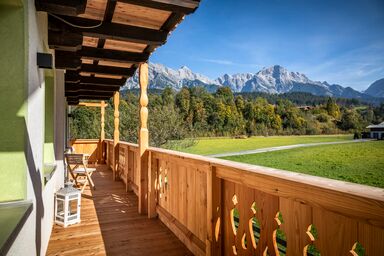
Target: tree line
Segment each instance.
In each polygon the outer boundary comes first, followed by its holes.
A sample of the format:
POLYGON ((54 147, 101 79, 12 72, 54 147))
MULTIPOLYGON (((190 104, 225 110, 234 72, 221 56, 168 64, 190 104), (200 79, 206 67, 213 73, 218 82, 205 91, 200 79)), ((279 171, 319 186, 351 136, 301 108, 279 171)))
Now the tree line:
MULTIPOLYGON (((214 94, 207 92, 203 87, 193 87, 191 88, 183 88, 177 92, 168 87, 161 92, 149 94, 149 120, 150 144, 154 146, 161 146, 166 145, 173 141, 179 141, 186 138, 224 136, 245 137, 245 136, 298 135, 333 134, 352 132, 360 132, 369 124, 382 122, 384 118, 384 102, 380 106, 364 105, 356 100, 335 99, 328 97, 313 96, 312 102, 308 94, 295 93, 289 96, 285 95, 272 95, 235 94, 227 87, 220 87, 214 94), (295 98, 289 101, 288 97, 295 98)), ((138 94, 134 92, 128 92, 121 97, 119 109, 120 113, 120 140, 132 142, 137 142, 139 122, 138 94)), ((96 108, 76 107, 71 111, 70 129, 72 138, 98 138, 100 133, 100 110, 96 108)), ((110 101, 106 109, 105 124, 106 138, 113 138, 113 102, 110 101)))

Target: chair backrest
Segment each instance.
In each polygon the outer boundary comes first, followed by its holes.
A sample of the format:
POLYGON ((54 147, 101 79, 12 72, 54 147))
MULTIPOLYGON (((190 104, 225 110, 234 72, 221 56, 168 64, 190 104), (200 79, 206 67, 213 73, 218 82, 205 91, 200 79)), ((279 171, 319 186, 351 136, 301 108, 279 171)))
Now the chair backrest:
POLYGON ((68 165, 81 165, 85 164, 84 161, 84 155, 82 154, 65 154, 66 161, 68 165))

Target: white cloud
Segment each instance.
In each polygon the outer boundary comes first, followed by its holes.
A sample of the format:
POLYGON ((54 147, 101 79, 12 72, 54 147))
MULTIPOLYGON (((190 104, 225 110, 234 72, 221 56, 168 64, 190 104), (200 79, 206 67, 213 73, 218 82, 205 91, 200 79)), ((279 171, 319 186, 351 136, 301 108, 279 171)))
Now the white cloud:
POLYGON ((235 63, 233 63, 233 62, 229 60, 217 59, 202 58, 198 60, 200 60, 200 61, 212 63, 216 64, 225 65, 235 65, 235 63))
POLYGON ((211 63, 216 64, 229 66, 248 67, 253 69, 255 68, 259 68, 263 67, 263 65, 254 63, 240 63, 229 60, 223 59, 204 58, 199 58, 195 60, 211 63))
POLYGON ((308 75, 311 79, 323 81, 325 80, 331 83, 335 83, 344 86, 350 86, 358 90, 365 90, 370 84, 376 80, 384 77, 384 44, 380 42, 381 43, 375 43, 362 47, 351 50, 336 57, 331 58, 317 65, 309 64, 304 64, 299 62, 293 65, 295 69, 308 75))

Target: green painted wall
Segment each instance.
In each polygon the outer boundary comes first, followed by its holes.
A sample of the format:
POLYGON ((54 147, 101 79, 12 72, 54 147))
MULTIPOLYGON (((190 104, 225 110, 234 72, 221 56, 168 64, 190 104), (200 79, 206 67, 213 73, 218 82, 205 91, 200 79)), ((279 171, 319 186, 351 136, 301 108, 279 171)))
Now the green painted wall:
POLYGON ((52 163, 55 161, 54 154, 54 97, 54 77, 52 76, 52 72, 46 72, 45 79, 45 119, 44 154, 44 163, 52 163))
POLYGON ((2 49, 0 56, 0 61, 1 65, 0 72, 0 118, 1 122, 0 129, 0 201, 8 201, 22 199, 26 199, 26 182, 27 166, 24 152, 26 131, 27 103, 28 92, 27 75, 27 65, 28 61, 27 48, 28 43, 27 5, 22 6, 21 1, 8 1, 0 3, 0 49, 2 49))

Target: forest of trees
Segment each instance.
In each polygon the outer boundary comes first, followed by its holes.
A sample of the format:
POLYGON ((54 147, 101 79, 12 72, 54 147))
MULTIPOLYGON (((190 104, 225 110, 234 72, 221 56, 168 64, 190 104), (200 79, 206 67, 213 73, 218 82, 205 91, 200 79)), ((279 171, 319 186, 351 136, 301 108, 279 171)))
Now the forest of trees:
MULTIPOLYGON (((306 93, 297 93, 281 95, 270 95, 240 94, 234 95, 228 87, 221 87, 213 94, 200 87, 182 88, 178 93, 168 88, 159 93, 149 93, 149 120, 150 144, 154 146, 161 146, 173 141, 187 138, 221 136, 242 136, 299 135, 332 134, 362 131, 368 124, 377 123, 384 121, 384 102, 379 106, 363 105, 357 100, 336 99, 310 95, 306 93)), ((98 138, 100 133, 100 108, 74 107, 71 113, 71 138, 98 138)), ((134 92, 128 92, 122 96, 120 103, 120 140, 132 142, 137 142, 137 137, 139 124, 138 103, 138 95, 134 92)), ((106 138, 111 138, 113 133, 113 102, 110 101, 106 110, 105 123, 106 138)))

